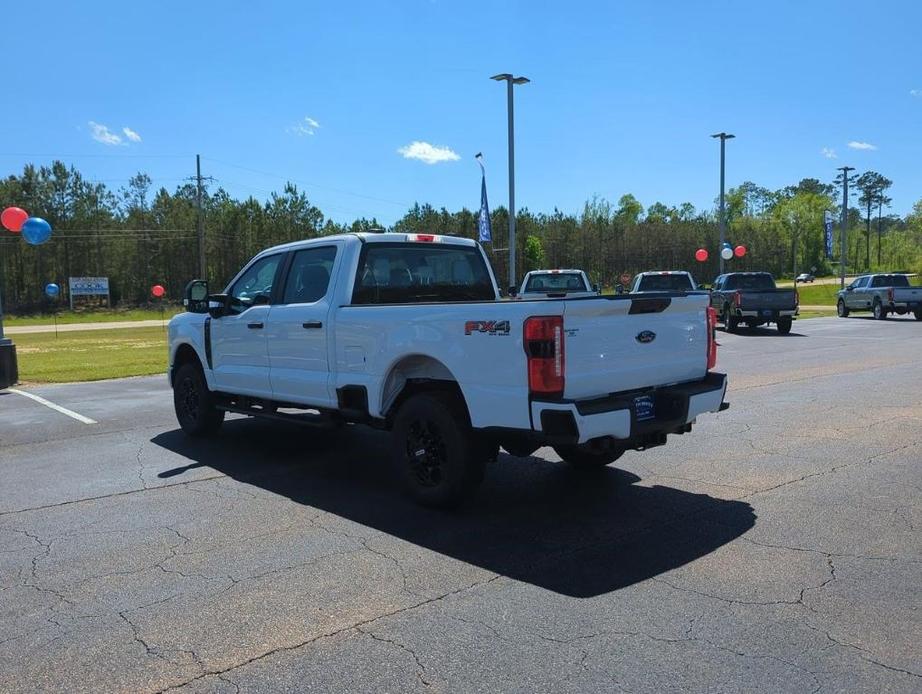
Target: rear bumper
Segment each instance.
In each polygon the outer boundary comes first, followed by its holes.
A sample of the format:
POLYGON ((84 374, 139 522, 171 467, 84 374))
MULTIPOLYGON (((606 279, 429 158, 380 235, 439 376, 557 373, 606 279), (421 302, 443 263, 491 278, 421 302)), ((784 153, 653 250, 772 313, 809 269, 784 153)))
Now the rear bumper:
POLYGON ((531 401, 532 427, 548 442, 582 443, 601 437, 611 437, 628 442, 627 446, 641 446, 653 445, 670 433, 684 433, 701 413, 725 410, 724 401, 728 381, 725 374, 711 372, 701 381, 672 386, 613 394, 598 399, 575 401, 531 401), (654 418, 639 420, 635 406, 636 397, 650 395, 654 398, 654 418))
POLYGON ((795 317, 797 314, 797 309, 776 310, 772 309, 758 310, 742 310, 738 309, 735 314, 743 319, 752 318, 767 321, 775 321, 780 317, 795 317))

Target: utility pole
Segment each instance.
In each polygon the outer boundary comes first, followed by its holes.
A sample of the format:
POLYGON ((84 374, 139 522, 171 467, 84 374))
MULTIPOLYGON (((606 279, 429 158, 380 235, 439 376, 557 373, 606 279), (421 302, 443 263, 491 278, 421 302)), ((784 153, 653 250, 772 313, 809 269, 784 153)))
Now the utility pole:
POLYGON ((510 289, 517 285, 516 272, 516 248, 515 209, 514 149, 514 112, 513 89, 514 85, 519 85, 531 82, 528 78, 520 76, 515 78, 511 73, 501 73, 490 78, 497 81, 506 81, 507 85, 508 153, 509 191, 509 258, 508 285, 510 289))
POLYGON ((719 208, 719 248, 718 252, 719 256, 719 274, 724 274, 725 263, 722 253, 726 237, 725 185, 725 144, 726 140, 735 138, 735 135, 722 132, 712 135, 712 138, 720 138, 720 185, 719 208))
POLYGON ((844 289, 845 283, 845 272, 847 257, 847 244, 848 200, 848 194, 849 172, 854 170, 854 167, 844 166, 837 169, 842 172, 843 188, 843 199, 840 238, 840 289, 844 289))
POLYGON ((204 220, 202 205, 202 197, 203 191, 200 161, 200 155, 196 154, 196 178, 197 190, 196 194, 197 210, 197 229, 200 278, 207 280, 207 269, 205 253, 204 220))

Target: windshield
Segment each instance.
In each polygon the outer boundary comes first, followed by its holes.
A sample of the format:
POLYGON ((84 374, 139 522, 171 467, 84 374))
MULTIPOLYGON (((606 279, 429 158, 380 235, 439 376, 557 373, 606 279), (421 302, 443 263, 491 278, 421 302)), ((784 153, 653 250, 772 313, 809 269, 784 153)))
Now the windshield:
POLYGON ((758 290, 771 290, 775 289, 775 284, 772 276, 766 273, 759 273, 757 274, 741 274, 728 276, 726 280, 725 289, 758 290))
POLYGON ((873 278, 871 287, 875 288, 888 287, 908 287, 910 284, 907 276, 903 275, 878 275, 873 278))
POLYGON ((583 278, 581 273, 573 272, 568 273, 554 273, 531 275, 528 280, 524 292, 547 293, 564 293, 569 292, 590 291, 583 278))
POLYGON ((686 274, 669 274, 667 275, 643 275, 638 286, 638 291, 687 291, 695 288, 686 274))
POLYGON ((383 243, 368 243, 365 247, 360 260, 352 300, 352 304, 372 304, 496 300, 495 289, 482 255, 477 247, 430 243, 395 244, 383 243))

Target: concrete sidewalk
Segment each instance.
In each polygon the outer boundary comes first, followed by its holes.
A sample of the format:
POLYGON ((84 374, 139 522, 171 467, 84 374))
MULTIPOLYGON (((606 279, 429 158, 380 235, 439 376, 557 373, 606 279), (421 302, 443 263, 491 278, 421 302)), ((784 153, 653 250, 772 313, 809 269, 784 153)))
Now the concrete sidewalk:
MULTIPOLYGON (((166 326, 169 319, 158 320, 115 321, 109 322, 79 323, 58 324, 57 332, 71 332, 95 330, 137 328, 166 326)), ((53 324, 43 324, 41 325, 16 326, 4 327, 4 334, 9 335, 36 333, 54 333, 56 328, 53 324)))

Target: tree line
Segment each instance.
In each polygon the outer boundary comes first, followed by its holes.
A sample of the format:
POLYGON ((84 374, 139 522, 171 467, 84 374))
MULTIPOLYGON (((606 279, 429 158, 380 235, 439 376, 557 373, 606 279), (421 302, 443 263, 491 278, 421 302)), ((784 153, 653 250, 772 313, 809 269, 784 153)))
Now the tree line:
MULTIPOLYGON (((26 312, 44 309, 43 286, 56 281, 66 295, 68 276, 109 276, 113 304, 142 305, 150 301, 150 286, 162 283, 171 299, 178 299, 187 280, 198 276, 197 193, 194 183, 156 189, 143 171, 118 190, 88 180, 72 166, 59 161, 48 166, 25 165, 21 174, 0 179, 0 207, 16 205, 46 219, 55 230, 50 242, 33 248, 5 230, 0 237, 0 283, 7 312, 26 312)), ((633 195, 625 194, 615 204, 600 195, 590 198, 579 213, 518 211, 517 216, 517 265, 522 272, 543 267, 572 267, 585 269, 596 283, 612 287, 621 275, 651 269, 688 269, 701 281, 712 280, 718 271, 718 222, 716 209, 697 210, 688 202, 675 207, 656 202, 645 208, 633 195), (711 257, 702 264, 693 259, 696 248, 707 248, 711 257)), ((745 257, 729 261, 733 270, 765 270, 782 277, 814 268, 819 275, 837 269, 825 258, 823 218, 827 209, 836 217, 833 260, 838 261, 841 180, 830 183, 805 178, 795 185, 772 191, 747 181, 727 193, 728 240, 749 250, 745 257)), ((207 278, 217 288, 229 280, 250 257, 265 247, 294 240, 380 228, 378 220, 361 218, 345 225, 329 219, 296 185, 289 183, 263 201, 254 198, 236 199, 221 187, 205 191, 202 200, 207 278)), ((876 172, 866 172, 850 181, 848 272, 879 269, 922 271, 922 199, 905 218, 886 212, 890 201, 886 193, 892 182, 876 172)), ((476 238, 478 210, 451 211, 417 203, 388 230, 397 232, 446 234, 476 238)), ((506 230, 509 210, 499 206, 490 213, 495 243, 485 245, 498 278, 503 285, 507 276, 506 230)))

